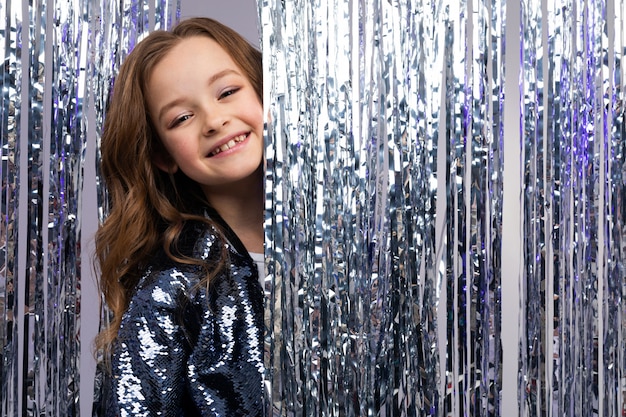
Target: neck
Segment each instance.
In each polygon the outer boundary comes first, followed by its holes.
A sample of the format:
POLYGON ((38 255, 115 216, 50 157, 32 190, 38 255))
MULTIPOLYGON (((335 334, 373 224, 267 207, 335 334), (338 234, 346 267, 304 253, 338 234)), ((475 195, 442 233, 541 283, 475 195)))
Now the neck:
POLYGON ((226 187, 222 187, 218 189, 213 188, 205 190, 208 200, 211 205, 236 234, 248 251, 262 253, 264 240, 263 231, 263 211, 264 201, 262 177, 263 174, 261 168, 258 173, 235 184, 230 184, 226 187))

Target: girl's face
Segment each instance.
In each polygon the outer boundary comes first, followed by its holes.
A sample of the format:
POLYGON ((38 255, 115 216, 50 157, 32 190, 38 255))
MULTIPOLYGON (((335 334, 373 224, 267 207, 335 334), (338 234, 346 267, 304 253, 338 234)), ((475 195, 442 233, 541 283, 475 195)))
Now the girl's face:
POLYGON ((148 83, 147 102, 152 121, 163 144, 169 155, 156 155, 154 163, 164 171, 173 173, 179 169, 202 187, 207 195, 219 190, 234 190, 237 183, 243 184, 257 173, 263 157, 263 108, 249 80, 224 49, 212 39, 203 35, 182 39, 154 68, 148 83))

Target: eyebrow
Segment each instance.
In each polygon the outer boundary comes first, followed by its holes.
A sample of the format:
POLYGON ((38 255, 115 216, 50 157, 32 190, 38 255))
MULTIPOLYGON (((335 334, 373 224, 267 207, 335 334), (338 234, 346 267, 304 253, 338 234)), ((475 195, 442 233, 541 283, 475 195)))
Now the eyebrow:
MULTIPOLYGON (((242 76, 241 74, 233 69, 225 69, 218 72, 211 76, 208 80, 208 86, 214 83, 218 80, 228 75, 234 74, 242 76)), ((170 109, 176 106, 184 100, 184 98, 179 98, 164 105, 159 111, 158 116, 158 120, 162 120, 163 114, 167 112, 170 109)))

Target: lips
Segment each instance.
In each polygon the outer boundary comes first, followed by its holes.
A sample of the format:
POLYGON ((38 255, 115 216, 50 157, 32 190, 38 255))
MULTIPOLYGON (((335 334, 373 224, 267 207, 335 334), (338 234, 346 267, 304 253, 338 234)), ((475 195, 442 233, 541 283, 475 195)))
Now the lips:
POLYGON ((219 146, 210 153, 209 156, 213 156, 217 155, 222 152, 226 151, 232 148, 246 139, 248 135, 248 133, 244 134, 242 134, 235 137, 234 137, 225 143, 219 146))

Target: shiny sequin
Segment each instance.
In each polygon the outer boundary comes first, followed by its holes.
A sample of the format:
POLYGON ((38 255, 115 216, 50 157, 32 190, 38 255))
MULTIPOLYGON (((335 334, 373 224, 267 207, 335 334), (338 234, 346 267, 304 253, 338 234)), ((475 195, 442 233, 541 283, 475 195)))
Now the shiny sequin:
MULTIPOLYGON (((262 378, 264 367, 261 352, 263 328, 263 293, 258 280, 257 267, 240 244, 230 244, 229 248, 230 266, 212 280, 208 289, 199 284, 203 269, 173 263, 160 254, 140 282, 122 322, 112 356, 112 373, 105 375, 105 391, 99 414, 105 416, 123 415, 206 416, 262 416, 262 378)), ((210 256, 219 245, 210 231, 204 231, 199 237, 192 256, 210 256)))

